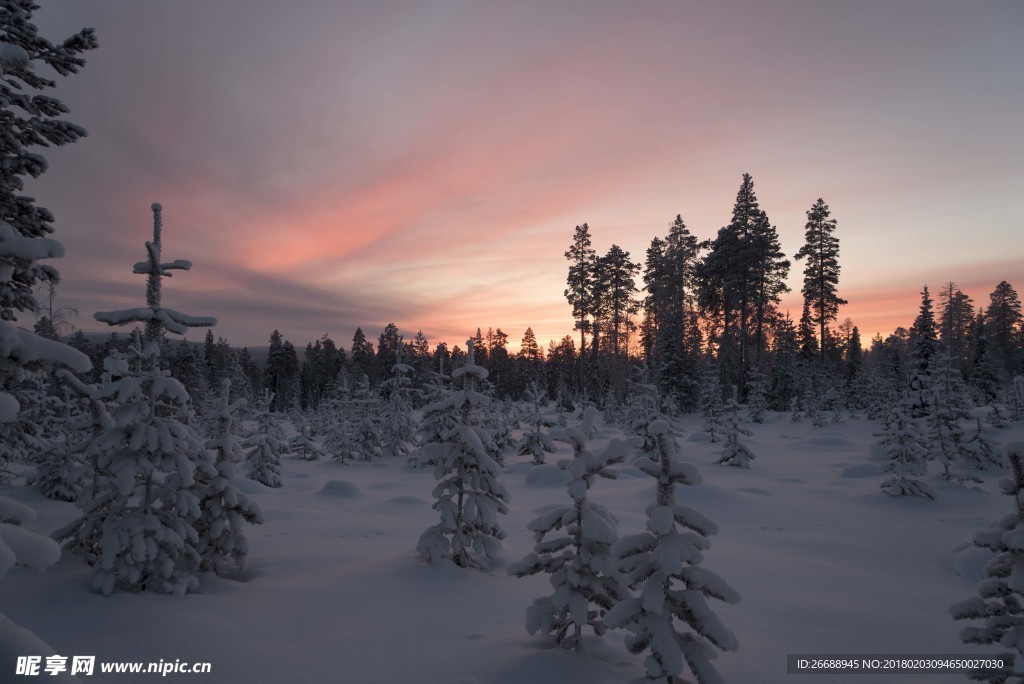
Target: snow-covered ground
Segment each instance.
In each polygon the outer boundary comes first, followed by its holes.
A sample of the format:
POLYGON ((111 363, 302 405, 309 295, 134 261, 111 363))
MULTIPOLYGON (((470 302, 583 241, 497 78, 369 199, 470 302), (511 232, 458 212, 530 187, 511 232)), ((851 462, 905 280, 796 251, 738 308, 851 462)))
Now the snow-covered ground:
MULTIPOLYGON (((626 652, 621 631, 586 639, 586 654, 571 654, 524 630, 526 606, 550 590, 546 576, 511 577, 505 568, 533 549, 527 523, 551 504, 566 504, 565 474, 551 465, 533 466, 528 457, 506 456, 505 478, 511 497, 503 550, 490 573, 422 562, 414 550, 421 532, 438 521, 431 507, 432 471, 407 469, 403 458, 351 464, 289 460, 284 464, 282 489, 242 480, 238 485, 256 497, 268 522, 249 529, 250 566, 233 578, 205 577, 199 593, 180 598, 147 593, 100 596, 89 590, 91 569, 69 553, 43 573, 14 567, 0 583, 0 611, 47 642, 61 655, 96 655, 98 661, 211 662, 211 674, 169 674, 167 680, 242 683, 302 682, 488 684, 611 684, 643 678, 642 657, 626 652)), ((723 444, 707 442, 696 417, 682 419, 681 456, 701 469, 704 485, 680 488, 677 498, 719 524, 703 566, 719 574, 743 596, 738 606, 710 600, 711 607, 739 639, 739 651, 721 654, 714 663, 725 680, 732 683, 831 682, 962 682, 964 675, 786 675, 787 653, 965 654, 982 652, 961 643, 948 605, 973 595, 988 553, 969 546, 974 533, 1014 506, 996 487, 1005 472, 982 474, 986 482, 966 488, 929 475, 938 500, 887 497, 879 488, 884 462, 873 446, 878 424, 857 419, 819 429, 772 413, 745 441, 756 456, 749 470, 713 465, 723 444)), ((617 481, 598 481, 590 496, 617 514, 620 536, 642 530, 645 506, 654 498, 654 481, 626 465, 617 481)), ((40 516, 29 528, 48 533, 76 516, 73 505, 46 500, 24 487, 4 493, 35 508, 40 516)), ((80 681, 150 681, 160 675, 97 674, 80 681)), ((987 432, 999 444, 1024 437, 1024 424, 987 432)), ((26 682, 50 677, 16 677, 12 663, 1 663, 0 682, 26 682)), ((599 448, 619 431, 604 427, 590 445, 599 448)), ((572 453, 561 442, 549 464, 572 453)))

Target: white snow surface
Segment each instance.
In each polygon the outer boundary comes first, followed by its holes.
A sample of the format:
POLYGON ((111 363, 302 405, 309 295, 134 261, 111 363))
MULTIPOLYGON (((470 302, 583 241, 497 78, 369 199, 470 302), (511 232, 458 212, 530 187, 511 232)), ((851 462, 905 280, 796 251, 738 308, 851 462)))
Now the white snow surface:
MULTIPOLYGON (((91 568, 68 553, 43 573, 16 565, 3 578, 0 611, 63 655, 96 655, 99 661, 210 661, 212 675, 168 675, 166 681, 250 682, 425 682, 473 684, 617 684, 643 681, 643 657, 627 653, 620 630, 585 638, 585 654, 571 654, 524 630, 526 611, 536 597, 550 593, 547 575, 513 578, 505 569, 533 550, 529 521, 566 503, 564 487, 536 486, 525 475, 529 458, 507 454, 503 481, 512 494, 502 547, 487 573, 419 560, 415 547, 425 523, 435 521, 429 495, 435 484, 432 469, 409 470, 403 458, 348 463, 286 459, 281 489, 244 487, 264 510, 265 524, 247 528, 250 550, 248 570, 228 578, 203 575, 199 593, 180 598, 146 593, 102 597, 89 590, 91 568)), ((886 476, 843 477, 849 467, 869 463, 879 424, 851 418, 845 424, 820 428, 769 412, 747 441, 759 457, 748 469, 715 467, 721 444, 686 442, 678 452, 703 475, 703 485, 676 487, 676 500, 718 525, 700 567, 721 576, 742 598, 736 606, 708 598, 708 607, 738 640, 738 651, 719 653, 713 664, 727 683, 791 684, 795 677, 786 674, 786 654, 976 654, 999 651, 961 644, 959 631, 972 623, 951 620, 949 606, 975 596, 986 553, 969 543, 992 519, 1013 513, 1013 500, 998 491, 999 472, 981 473, 986 482, 966 488, 943 480, 935 463, 924 480, 939 498, 889 497, 879 487, 886 476)), ((649 478, 598 479, 588 496, 618 517, 621 536, 643 533, 655 485, 649 478)), ((28 488, 0 490, 39 513, 24 529, 46 534, 76 517, 74 505, 45 499, 28 488)), ((898 675, 900 684, 964 682, 963 674, 898 675)), ((1003 443, 1024 438, 1024 424, 1018 422, 997 433, 1003 443)), ((608 427, 589 446, 597 452, 619 433, 608 427)), ((889 684, 891 676, 855 675, 856 684, 889 684)), ((692 434, 700 430, 700 416, 688 416, 677 426, 692 434)), ((13 664, 0 653, 0 681, 13 675, 13 664)), ((89 682, 120 682, 131 678, 96 673, 89 682)), ((807 676, 801 682, 848 681, 842 676, 807 676)), ((571 457, 570 445, 560 444, 552 460, 571 457)))

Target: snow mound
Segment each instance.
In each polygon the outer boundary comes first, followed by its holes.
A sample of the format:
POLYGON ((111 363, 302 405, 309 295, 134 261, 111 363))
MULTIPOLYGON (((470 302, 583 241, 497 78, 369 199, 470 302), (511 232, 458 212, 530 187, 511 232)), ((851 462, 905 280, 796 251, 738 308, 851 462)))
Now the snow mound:
POLYGON ((851 465, 845 468, 840 472, 839 477, 844 478, 863 478, 876 476, 882 473, 876 466, 868 463, 851 465))
POLYGON ((318 493, 321 496, 333 498, 349 499, 362 497, 362 491, 354 484, 348 481, 336 480, 328 480, 318 493))
POLYGON ((513 474, 517 474, 528 473, 537 465, 531 461, 522 461, 513 464, 506 469, 506 472, 513 474))
MULTIPOLYGON (((19 656, 32 655, 52 655, 58 651, 43 641, 31 631, 16 624, 5 616, 0 613, 0 661, 11 666, 10 672, 14 670, 14 664, 19 656)), ((77 677, 73 677, 65 672, 54 676, 45 675, 45 680, 66 683, 83 681, 77 677)), ((45 659, 41 664, 40 672, 45 664, 45 659)))
POLYGON ((533 467, 527 473, 525 479, 526 484, 536 487, 561 487, 566 486, 570 478, 569 474, 565 471, 552 464, 544 464, 533 467))

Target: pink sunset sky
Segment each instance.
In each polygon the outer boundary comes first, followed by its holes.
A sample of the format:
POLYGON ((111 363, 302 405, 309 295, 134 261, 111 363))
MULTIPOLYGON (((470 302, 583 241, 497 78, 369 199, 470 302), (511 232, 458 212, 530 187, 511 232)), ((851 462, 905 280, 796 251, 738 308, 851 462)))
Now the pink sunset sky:
MULTIPOLYGON (((477 328, 502 327, 514 348, 529 325, 543 344, 572 332, 571 310, 563 296, 568 264, 564 257, 576 223, 589 222, 599 253, 618 243, 640 262, 653 236, 664 236, 677 213, 699 238, 710 238, 728 221, 743 172, 752 173, 759 199, 790 258, 802 245, 805 213, 819 196, 831 206, 841 244, 840 295, 851 301, 839 314, 851 317, 866 339, 913 321, 924 283, 935 293, 952 280, 982 306, 999 280, 1024 288, 1024 228, 1018 207, 1024 186, 1024 3, 1017 1, 873 0, 861 1, 783 0, 635 2, 535 0, 511 2, 433 0, 429 2, 61 0, 45 3, 38 22, 52 41, 93 25, 101 42, 81 74, 60 81, 56 92, 91 135, 73 146, 46 152, 52 169, 27 190, 56 215, 56 235, 66 246, 58 304, 79 308, 78 327, 100 331, 92 312, 142 304, 145 280, 130 273, 151 231, 150 203, 163 204, 165 257, 195 263, 164 285, 164 304, 189 314, 217 316, 216 334, 238 345, 264 345, 275 327, 300 348, 325 332, 347 349, 357 325, 373 340, 390 321, 408 335, 422 329, 431 342, 461 343, 477 328)), ((803 262, 794 262, 784 306, 799 316, 803 262)))

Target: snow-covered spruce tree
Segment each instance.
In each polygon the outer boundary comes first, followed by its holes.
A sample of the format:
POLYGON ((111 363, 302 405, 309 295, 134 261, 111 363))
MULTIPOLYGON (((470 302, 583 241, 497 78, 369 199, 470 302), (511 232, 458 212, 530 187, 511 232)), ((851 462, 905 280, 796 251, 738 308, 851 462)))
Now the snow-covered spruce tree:
POLYGON ((805 416, 805 413, 803 405, 803 397, 799 395, 795 395, 791 398, 790 407, 790 422, 795 423, 801 422, 805 416))
POLYGON ((53 214, 34 203, 34 198, 22 195, 25 177, 37 178, 48 169, 48 162, 35 149, 70 144, 87 135, 83 128, 60 118, 70 110, 54 97, 37 93, 57 86, 47 74, 66 76, 77 73, 86 62, 80 55, 98 46, 93 29, 83 29, 57 45, 40 36, 31 16, 39 7, 30 0, 10 0, 0 4, 0 182, 0 481, 8 461, 25 461, 38 454, 41 445, 26 428, 31 427, 17 417, 28 396, 15 392, 13 387, 48 367, 65 364, 82 373, 92 365, 85 355, 62 344, 14 325, 20 314, 40 310, 33 288, 60 280, 56 269, 39 261, 64 256, 64 247, 56 240, 46 236, 53 232, 53 214))
MULTIPOLYGON (((93 498, 99 493, 97 475, 100 471, 99 460, 103 436, 113 423, 100 389, 111 384, 110 371, 104 371, 101 385, 86 385, 76 375, 65 369, 58 369, 54 375, 79 399, 89 406, 89 419, 74 429, 73 436, 69 435, 69 445, 67 457, 61 460, 65 465, 59 482, 43 479, 43 470, 37 474, 37 487, 42 488, 45 481, 52 487, 60 487, 64 492, 74 495, 64 500, 72 501, 93 498)), ((105 360, 105 364, 114 364, 119 367, 128 367, 121 361, 105 360)), ((50 498, 65 498, 54 496, 50 498)))
MULTIPOLYGON (((415 467, 427 462, 421 450, 423 445, 445 441, 444 437, 457 423, 451 411, 437 411, 429 414, 423 411, 418 425, 417 446, 410 456, 410 464, 415 467)), ((444 361, 443 357, 438 357, 438 370, 428 373, 428 383, 424 390, 428 405, 447 400, 450 394, 447 386, 450 381, 450 377, 444 373, 444 361)))
POLYGON ((605 626, 613 628, 621 627, 631 630, 625 645, 634 653, 650 652, 645 661, 647 678, 651 681, 663 680, 670 683, 688 667, 701 684, 716 684, 722 681, 711 661, 717 655, 715 649, 734 650, 739 647, 736 638, 719 620, 704 599, 712 598, 735 604, 740 595, 716 574, 702 567, 703 553, 711 545, 707 536, 717 533, 717 526, 695 510, 675 502, 676 485, 699 485, 702 480, 696 468, 679 460, 666 421, 655 421, 648 430, 656 439, 658 461, 642 456, 634 465, 657 480, 656 501, 647 507, 647 531, 622 538, 612 546, 612 554, 620 558, 620 569, 626 574, 629 587, 640 593, 619 603, 605 615, 605 626))
POLYGON ((891 383, 886 380, 877 366, 873 365, 860 373, 855 381, 855 386, 852 391, 858 395, 860 407, 864 413, 864 417, 870 420, 879 420, 885 416, 892 402, 892 396, 891 383))
POLYGON ((621 424, 624 418, 624 408, 617 397, 614 391, 610 389, 605 394, 604 401, 602 407, 605 420, 610 423, 615 424, 621 424))
POLYGON ((596 407, 592 406, 587 406, 582 410, 580 428, 586 438, 591 439, 595 436, 598 424, 601 418, 600 413, 596 407))
POLYGON ((296 434, 289 442, 289 446, 292 453, 299 459, 310 461, 317 460, 323 453, 323 448, 320 443, 316 441, 313 435, 312 421, 307 421, 300 418, 296 427, 296 434))
POLYGON ((843 415, 845 393, 843 389, 841 376, 837 372, 838 368, 834 366, 826 366, 819 371, 820 401, 821 426, 828 424, 840 424, 844 422, 843 415))
POLYGON ((415 427, 412 417, 412 408, 408 398, 411 382, 408 377, 415 369, 402 361, 402 337, 399 336, 395 352, 396 361, 392 368, 392 377, 380 384, 385 395, 381 403, 380 431, 379 438, 381 455, 387 456, 407 457, 415 437, 415 427))
POLYGON ((381 456, 380 404, 379 399, 371 390, 368 376, 362 375, 354 384, 348 400, 344 403, 343 410, 349 425, 347 438, 353 459, 369 461, 381 456))
POLYGON ((748 416, 751 421, 755 423, 763 423, 767 406, 768 380, 766 376, 761 372, 759 367, 754 367, 748 372, 747 387, 747 406, 748 416))
MULTIPOLYGON (((30 431, 32 436, 37 440, 44 451, 66 452, 65 439, 71 406, 59 393, 51 374, 38 373, 31 376, 14 389, 22 406, 18 415, 19 423, 17 427, 30 431)), ((38 462, 41 455, 37 453, 31 460, 38 462)))
POLYGON ((749 468, 749 462, 757 458, 741 440, 740 436, 752 436, 752 432, 742 426, 740 416, 739 407, 734 400, 730 400, 727 407, 728 417, 723 432, 725 436, 725 444, 722 454, 717 463, 736 467, 749 468))
POLYGON ((500 467, 504 467, 504 456, 505 450, 517 446, 512 436, 512 419, 508 414, 509 406, 496 399, 496 386, 489 381, 485 380, 475 387, 484 394, 487 400, 474 414, 475 424, 483 429, 489 435, 489 441, 485 442, 485 447, 490 457, 500 467))
POLYGON ((230 402, 231 381, 225 377, 222 381, 222 392, 217 408, 217 436, 206 441, 204 445, 215 453, 213 468, 197 470, 196 483, 200 514, 195 526, 198 537, 197 549, 201 557, 200 569, 222 573, 234 567, 244 571, 248 558, 248 543, 244 535, 244 524, 261 524, 264 519, 258 504, 232 484, 243 458, 242 448, 238 438, 234 433, 232 413, 245 403, 243 399, 230 402))
POLYGON ((526 629, 531 634, 542 632, 552 634, 562 647, 579 652, 583 649, 583 628, 588 626, 599 636, 604 634, 603 616, 608 609, 629 595, 615 558, 610 553, 611 546, 617 539, 617 519, 605 507, 590 500, 588 494, 595 477, 616 478, 616 472, 610 467, 622 462, 642 440, 634 435, 628 441, 612 440, 605 452, 596 454, 586 449, 586 436, 577 428, 564 428, 553 432, 555 438, 570 443, 573 448, 573 459, 559 461, 558 467, 567 471, 570 477, 567 487, 571 504, 552 508, 528 524, 536 542, 534 551, 509 567, 508 572, 518 577, 543 573, 549 574, 554 593, 535 600, 527 610, 526 629))
MULTIPOLYGON (((514 414, 514 407, 509 400, 496 401, 492 399, 485 408, 482 426, 491 435, 491 445, 489 453, 494 461, 500 466, 504 466, 504 457, 506 450, 516 447, 517 443, 512 434, 513 429, 518 428, 514 414)), ((561 408, 556 408, 559 412, 558 417, 560 424, 564 424, 565 419, 561 408)))
POLYGON ((965 462, 967 466, 975 469, 982 470, 1001 467, 1003 464, 997 453, 995 448, 984 434, 980 417, 976 419, 976 428, 973 434, 964 441, 963 445, 965 462))
POLYGON ((953 367, 950 358, 941 349, 932 358, 928 414, 923 418, 927 455, 930 460, 935 460, 943 464, 943 475, 947 480, 981 482, 976 477, 954 471, 969 465, 970 455, 965 447, 966 437, 961 422, 970 418, 968 391, 959 370, 953 367))
POLYGON ((647 427, 653 422, 664 418, 660 410, 660 405, 657 388, 654 383, 650 381, 647 366, 635 368, 636 379, 630 382, 626 405, 622 417, 621 426, 625 433, 638 436, 643 440, 642 451, 646 453, 652 453, 655 449, 655 438, 647 432, 647 427))
POLYGON ((352 435, 353 429, 349 414, 350 397, 349 376, 343 374, 329 399, 320 403, 320 411, 325 415, 323 444, 325 452, 334 460, 343 464, 356 457, 356 446, 352 435))
POLYGON ((708 433, 711 442, 717 441, 717 437, 722 433, 723 426, 724 404, 718 366, 713 362, 706 365, 702 374, 702 379, 699 401, 702 407, 704 421, 703 430, 708 433))
MULTIPOLYGON (((9 382, 0 400, 0 404, 7 398, 12 402, 12 413, 4 420, 0 420, 0 485, 9 483, 21 476, 20 470, 11 468, 14 463, 22 464, 34 463, 44 456, 53 445, 41 436, 37 427, 20 407, 30 406, 35 398, 32 393, 24 391, 24 383, 9 382)), ((21 368, 23 378, 42 371, 37 363, 32 370, 21 368)))
POLYGON ((826 413, 823 409, 824 397, 824 389, 821 384, 821 373, 814 373, 807 376, 804 390, 802 393, 802 406, 811 422, 814 427, 824 427, 827 423, 827 417, 826 413))
POLYGON ((881 443, 890 461, 885 469, 894 476, 881 484, 881 489, 891 496, 918 496, 929 499, 935 499, 934 490, 916 478, 927 476, 927 460, 922 438, 917 424, 912 417, 908 399, 905 395, 901 400, 893 401, 889 413, 884 420, 881 443))
MULTIPOLYGON (((41 147, 55 147, 73 143, 86 135, 85 129, 60 118, 70 110, 56 98, 34 92, 56 88, 56 82, 48 74, 66 76, 77 73, 85 63, 81 54, 98 46, 93 28, 83 29, 57 45, 40 36, 31 16, 39 7, 33 0, 7 0, 0 4, 0 134, 0 289, 0 392, 7 385, 18 360, 10 355, 17 340, 19 348, 38 337, 26 331, 18 333, 11 322, 17 320, 19 312, 36 312, 39 306, 33 291, 38 285, 59 281, 57 269, 37 263, 42 259, 62 257, 64 250, 60 243, 46 236, 52 232, 53 214, 35 204, 34 198, 21 195, 26 177, 37 178, 49 168, 46 159, 34 151, 41 147)), ((12 405, 8 394, 0 394, 0 414, 8 414, 12 405)))
POLYGON ((324 440, 324 447, 333 460, 343 464, 358 457, 362 457, 354 438, 354 428, 351 422, 340 412, 337 418, 331 423, 324 440))
POLYGON ((993 401, 987 414, 986 417, 987 422, 994 427, 998 428, 1002 428, 1006 427, 1008 423, 1005 415, 999 405, 999 404, 993 401))
POLYGON ((922 301, 919 312, 910 331, 910 355, 912 366, 909 384, 910 394, 910 405, 913 417, 921 417, 927 414, 929 410, 934 370, 935 357, 938 351, 937 332, 928 288, 926 284, 922 291, 922 301))
MULTIPOLYGON (((1024 442, 1016 441, 1006 445, 1005 450, 1013 478, 1001 481, 1002 490, 1014 500, 1014 511, 993 521, 988 528, 977 533, 974 539, 975 546, 991 550, 995 554, 985 567, 986 579, 978 583, 978 595, 952 605, 949 610, 954 620, 984 620, 982 627, 964 627, 959 634, 964 643, 995 646, 1011 649, 1017 653, 1017 662, 1012 681, 1019 682, 1024 674, 1020 664, 1024 653, 1024 584, 1021 580, 1024 575, 1024 464, 1024 442)), ((972 675, 971 679, 986 679, 990 682, 999 683, 1010 681, 1010 676, 972 675)))
POLYGON ((64 434, 58 439, 48 440, 50 445, 33 475, 27 481, 49 498, 68 502, 75 501, 84 488, 91 475, 81 447, 94 424, 91 418, 82 412, 79 401, 74 401, 66 386, 62 391, 64 416, 60 420, 64 434))
POLYGON ((984 310, 979 308, 972 328, 970 346, 972 350, 968 374, 969 383, 978 405, 990 405, 995 406, 995 402, 1000 393, 1000 369, 987 333, 984 310))
POLYGON ((423 444, 420 453, 420 463, 434 466, 435 479, 440 480, 431 494, 437 499, 432 507, 440 513, 440 523, 428 529, 421 535, 417 548, 422 557, 432 562, 448 557, 458 566, 486 569, 486 560, 494 556, 500 548, 505 532, 497 523, 497 514, 507 514, 508 491, 500 481, 500 469, 489 455, 486 444, 491 441, 486 431, 474 424, 474 410, 487 403, 487 397, 475 390, 475 383, 487 377, 487 370, 475 364, 473 342, 468 340, 466 364, 452 372, 453 380, 462 379, 462 389, 450 392, 449 396, 423 408, 424 422, 436 426, 445 424, 434 415, 445 412, 453 418, 451 426, 440 430, 439 440, 423 444))
POLYGON ((54 534, 74 551, 82 552, 95 568, 91 587, 107 596, 117 589, 129 591, 151 590, 163 593, 181 594, 197 589, 200 558, 197 548, 199 539, 195 526, 200 514, 195 478, 197 470, 212 469, 210 453, 204 448, 198 435, 178 418, 188 407, 188 396, 182 385, 158 367, 158 347, 152 340, 143 349, 137 335, 134 370, 123 361, 106 365, 112 381, 97 389, 98 396, 112 405, 108 415, 100 415, 102 429, 87 449, 96 456, 93 490, 77 499, 83 517, 54 534))
POLYGON ((245 476, 272 488, 281 487, 281 458, 287 449, 283 432, 270 408, 273 404, 273 393, 266 389, 262 398, 255 410, 255 428, 246 435, 241 446, 247 450, 245 456, 245 476))
POLYGON ((147 276, 146 307, 107 312, 95 312, 94 318, 109 325, 121 325, 133 322, 145 323, 146 340, 161 346, 165 330, 177 334, 184 335, 189 327, 207 327, 216 325, 216 319, 211 317, 193 317, 162 306, 162 277, 171 277, 171 270, 190 270, 192 265, 188 260, 162 261, 162 206, 157 202, 151 205, 154 217, 153 240, 146 242, 147 260, 134 264, 133 273, 147 276))
POLYGON ((524 432, 518 448, 518 453, 523 456, 532 456, 535 464, 544 464, 545 452, 552 453, 556 450, 551 437, 543 428, 544 424, 542 410, 542 393, 536 381, 531 381, 525 392, 525 397, 531 410, 527 420, 529 427, 524 432))
POLYGON ((1024 376, 1014 376, 1012 384, 1012 388, 1010 394, 1010 404, 1013 420, 1018 421, 1024 420, 1024 376))
POLYGON ((96 468, 92 496, 78 499, 84 514, 80 520, 56 534, 72 547, 96 555, 92 588, 107 596, 116 589, 132 591, 148 590, 179 594, 196 589, 200 558, 195 524, 201 516, 196 481, 197 471, 213 475, 213 458, 190 423, 191 403, 185 387, 160 366, 160 346, 165 330, 183 335, 187 328, 214 325, 216 319, 188 316, 161 306, 161 279, 174 269, 187 270, 192 266, 186 261, 163 262, 161 240, 162 217, 160 204, 154 204, 154 238, 146 244, 148 260, 134 264, 134 273, 147 275, 146 307, 94 314, 94 318, 112 325, 144 321, 147 339, 144 345, 137 335, 131 351, 132 369, 124 362, 108 364, 107 371, 121 374, 98 389, 99 396, 110 404, 109 416, 100 416, 102 432, 95 437, 96 468))
POLYGON ((771 382, 768 401, 769 408, 776 411, 785 411, 790 409, 793 400, 797 395, 800 385, 798 374, 800 363, 798 352, 797 334, 792 320, 788 315, 784 318, 780 318, 776 324, 774 348, 775 356, 771 369, 771 382))

